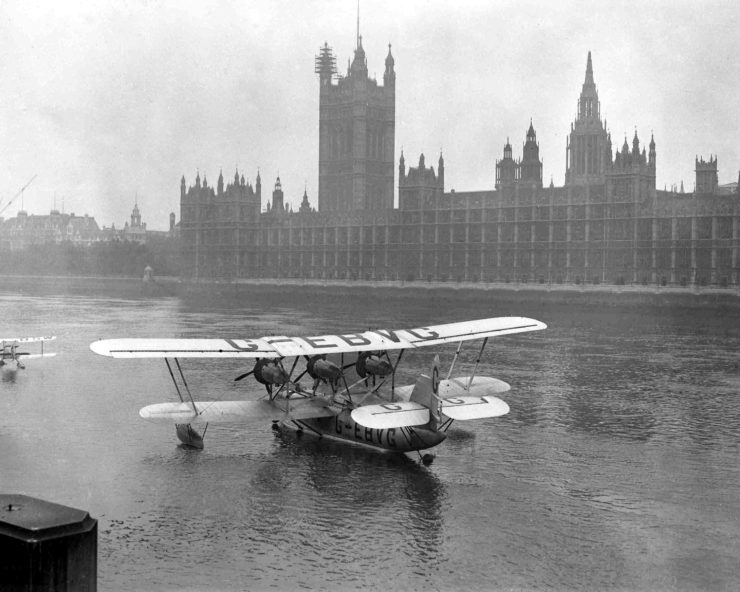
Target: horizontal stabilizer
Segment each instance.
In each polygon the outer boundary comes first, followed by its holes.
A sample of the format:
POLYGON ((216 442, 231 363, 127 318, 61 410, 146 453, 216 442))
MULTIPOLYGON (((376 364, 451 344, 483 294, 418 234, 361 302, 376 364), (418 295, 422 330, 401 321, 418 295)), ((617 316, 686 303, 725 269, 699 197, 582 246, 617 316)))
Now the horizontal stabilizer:
POLYGON ((321 400, 299 398, 288 402, 284 400, 276 401, 208 401, 194 403, 199 413, 196 414, 191 403, 180 402, 155 404, 142 408, 139 413, 142 418, 152 421, 170 423, 229 423, 249 421, 261 421, 287 419, 303 419, 334 416, 338 412, 326 406, 321 400))
POLYGON ((468 396, 463 396, 446 399, 442 402, 442 411, 445 415, 454 420, 467 420, 478 419, 502 416, 508 413, 510 409, 507 403, 497 397, 489 396, 478 397, 468 396))
POLYGON ((471 384, 469 377, 457 377, 452 379, 440 381, 438 392, 440 397, 444 399, 449 397, 460 396, 481 396, 499 394, 507 392, 511 389, 509 384, 497 378, 482 376, 475 376, 471 384), (470 382, 469 389, 467 388, 470 382))
POLYGON ((427 424, 430 420, 430 414, 429 409, 418 403, 410 401, 406 402, 390 402, 383 404, 369 405, 356 408, 351 413, 352 419, 359 424, 368 428, 379 429, 397 428, 427 424))
MULTIPOLYGON (((452 379, 440 380, 438 390, 438 394, 440 398, 445 399, 450 397, 471 396, 481 397, 482 396, 499 394, 507 392, 511 389, 509 384, 499 379, 483 376, 475 376, 469 390, 466 389, 470 381, 470 377, 457 377, 452 379)), ((396 386, 395 393, 402 400, 408 400, 415 385, 396 386)))

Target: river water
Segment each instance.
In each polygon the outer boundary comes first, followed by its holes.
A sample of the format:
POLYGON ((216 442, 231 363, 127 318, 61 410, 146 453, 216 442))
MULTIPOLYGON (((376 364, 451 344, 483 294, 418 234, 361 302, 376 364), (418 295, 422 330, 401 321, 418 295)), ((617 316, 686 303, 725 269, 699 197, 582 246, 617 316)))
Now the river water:
MULTIPOLYGON (((0 286, 1 333, 7 336, 56 334, 56 358, 28 361, 26 370, 0 370, 0 493, 20 493, 89 511, 98 521, 98 588, 103 591, 360 589, 425 590, 734 590, 740 589, 740 307, 707 308, 584 306, 502 301, 492 294, 462 299, 425 293, 377 292, 312 296, 296 289, 202 298, 156 297, 58 289, 4 291, 0 286), (499 315, 527 315, 549 324, 547 331, 492 339, 479 372, 509 381, 513 389, 503 396, 512 411, 502 418, 454 424, 432 465, 305 436, 275 434, 266 423, 209 427, 202 452, 179 447, 173 428, 139 420, 139 407, 176 398, 162 360, 114 360, 93 355, 88 345, 97 338, 171 336, 232 338, 362 331, 371 328, 406 328, 499 315)), ((257 398, 260 385, 232 379, 250 368, 237 361, 182 361, 191 389, 202 399, 257 398)), ((399 383, 410 383, 438 352, 446 369, 455 346, 406 353, 399 371, 399 383)), ((470 371, 478 348, 469 345, 457 369, 470 371)))

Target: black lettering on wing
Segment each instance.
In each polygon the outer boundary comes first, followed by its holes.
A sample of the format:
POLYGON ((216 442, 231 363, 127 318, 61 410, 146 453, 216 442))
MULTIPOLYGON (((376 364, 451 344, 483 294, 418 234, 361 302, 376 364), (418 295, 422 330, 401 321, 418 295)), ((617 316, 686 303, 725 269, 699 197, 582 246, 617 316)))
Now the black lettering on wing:
POLYGON ((317 336, 313 337, 306 337, 300 338, 304 341, 310 346, 314 348, 332 348, 337 346, 337 343, 333 342, 327 342, 327 340, 334 338, 337 336, 317 336))
POLYGON ((371 344, 371 341, 365 337, 359 334, 348 334, 336 336, 340 339, 346 343, 350 346, 358 346, 367 345, 371 344))
POLYGON ((419 328, 417 329, 407 330, 408 333, 414 337, 422 341, 438 339, 441 336, 435 331, 431 330, 427 328, 419 328))
POLYGON ((401 343, 401 338, 395 333, 397 332, 393 332, 386 330, 373 330, 371 332, 376 334, 387 340, 391 341, 395 343, 401 343))
POLYGON ((235 340, 229 339, 224 339, 233 349, 238 351, 249 352, 258 351, 258 344, 250 340, 239 340, 239 344, 235 340))

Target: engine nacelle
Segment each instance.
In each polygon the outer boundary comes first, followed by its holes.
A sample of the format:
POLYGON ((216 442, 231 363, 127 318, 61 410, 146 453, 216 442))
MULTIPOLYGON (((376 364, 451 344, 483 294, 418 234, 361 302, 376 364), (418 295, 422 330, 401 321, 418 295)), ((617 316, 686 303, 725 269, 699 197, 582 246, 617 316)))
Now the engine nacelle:
POLYGON ((358 376, 364 378, 368 375, 383 377, 393 373, 393 368, 389 361, 381 356, 378 352, 361 352, 358 357, 355 367, 358 376))
POLYGON ((308 373, 314 380, 321 379, 334 384, 342 375, 342 370, 340 366, 326 359, 327 357, 320 355, 310 357, 307 366, 308 373))
POLYGON ((267 385, 281 385, 286 383, 289 379, 288 374, 278 362, 268 359, 258 359, 256 363, 255 362, 254 373, 255 379, 262 384, 267 385))

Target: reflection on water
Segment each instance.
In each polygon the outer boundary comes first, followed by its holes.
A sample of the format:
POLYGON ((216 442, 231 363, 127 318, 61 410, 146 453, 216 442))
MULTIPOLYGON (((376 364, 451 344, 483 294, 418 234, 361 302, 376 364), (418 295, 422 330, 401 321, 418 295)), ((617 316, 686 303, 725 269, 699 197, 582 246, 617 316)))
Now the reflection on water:
POLYGON ((15 383, 17 378, 17 368, 8 368, 4 367, 0 369, 0 380, 4 383, 15 383))
MULTIPOLYGON (((680 590, 738 588, 736 559, 740 552, 740 397, 740 327, 738 310, 548 306, 541 302, 497 302, 489 295, 464 298, 375 293, 344 298, 260 291, 205 298, 146 298, 96 290, 93 296, 81 289, 35 297, 0 293, 0 306, 17 314, 5 317, 4 334, 57 334, 56 358, 29 361, 27 370, 4 369, 0 374, 0 473, 3 491, 22 493, 89 510, 99 521, 99 581, 103 590, 262 590, 391 588, 455 590, 524 589, 592 590, 597 589, 680 590), (288 432, 275 434, 268 423, 209 426, 203 452, 180 447, 172 428, 139 421, 138 408, 176 397, 162 360, 111 360, 92 355, 88 347, 94 339, 125 336, 250 337, 405 327, 507 314, 531 316, 549 324, 547 332, 493 339, 477 372, 505 379, 513 389, 503 397, 512 409, 506 417, 453 425, 432 466, 421 466, 413 456, 401 457, 288 432)), ((246 366, 236 361, 182 360, 190 388, 201 399, 253 398, 262 394, 258 385, 233 380, 246 366)), ((398 384, 412 383, 436 352, 449 364, 455 347, 434 348, 406 354, 399 370, 398 384)), ((456 368, 462 374, 473 368, 478 347, 465 348, 456 368)))

